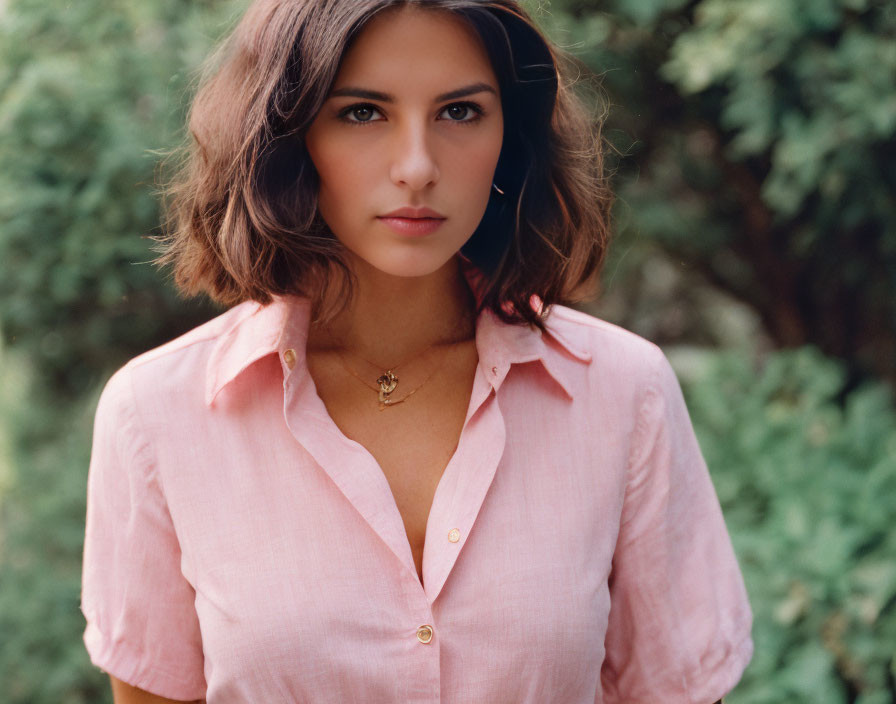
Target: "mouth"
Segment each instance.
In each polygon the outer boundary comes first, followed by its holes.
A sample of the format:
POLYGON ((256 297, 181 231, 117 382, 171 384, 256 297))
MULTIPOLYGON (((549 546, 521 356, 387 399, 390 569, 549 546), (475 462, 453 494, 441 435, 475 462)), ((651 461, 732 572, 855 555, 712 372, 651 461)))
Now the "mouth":
POLYGON ((408 217, 386 216, 381 216, 377 218, 393 230, 403 235, 420 236, 432 233, 440 227, 446 218, 424 217, 418 218, 408 217))
POLYGON ((428 207, 416 207, 404 206, 385 214, 379 217, 390 218, 419 219, 445 219, 445 217, 438 212, 428 207))

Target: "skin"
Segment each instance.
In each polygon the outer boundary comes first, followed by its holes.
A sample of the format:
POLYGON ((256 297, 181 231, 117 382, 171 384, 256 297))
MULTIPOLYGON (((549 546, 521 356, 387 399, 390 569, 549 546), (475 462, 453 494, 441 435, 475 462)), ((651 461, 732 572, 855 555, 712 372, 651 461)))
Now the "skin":
MULTIPOLYGON (((113 701, 117 704, 167 704, 173 702, 176 704, 180 704, 180 700, 175 700, 163 698, 132 686, 110 675, 111 684, 113 696, 113 701)), ((205 704, 205 699, 196 701, 191 704, 205 704)))
POLYGON ((498 82, 479 37, 462 19, 436 11, 406 6, 381 13, 372 19, 345 56, 330 95, 306 135, 306 146, 320 178, 319 207, 322 217, 350 253, 350 266, 358 278, 357 296, 352 306, 325 327, 311 327, 308 347, 345 350, 387 367, 451 336, 458 324, 470 316, 469 294, 461 280, 456 254, 476 229, 486 209, 503 140, 503 119, 498 82), (447 218, 436 232, 421 238, 404 238, 376 218, 403 206, 431 208, 447 218), (340 90, 357 87, 393 95, 393 102, 336 95, 340 90), (439 101, 437 96, 478 83, 489 88, 468 96, 439 101))

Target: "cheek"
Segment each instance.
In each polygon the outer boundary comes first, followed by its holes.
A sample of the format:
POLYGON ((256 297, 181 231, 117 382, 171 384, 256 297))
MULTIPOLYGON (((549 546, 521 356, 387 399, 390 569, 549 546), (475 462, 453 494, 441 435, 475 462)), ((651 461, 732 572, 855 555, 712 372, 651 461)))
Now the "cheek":
MULTIPOLYGON (((502 141, 502 132, 490 129, 470 137, 463 135, 451 135, 451 139, 446 139, 440 144, 442 172, 443 177, 450 176, 455 185, 462 185, 467 188, 475 188, 493 176, 500 152, 502 141)), ((455 132, 461 132, 466 129, 476 130, 477 128, 454 127, 455 132)))
POLYGON ((472 199, 471 203, 480 201, 483 206, 488 201, 501 149, 501 133, 479 143, 473 148, 465 150, 455 164, 456 173, 454 181, 464 188, 472 199))
POLYGON ((352 179, 352 169, 346 168, 346 164, 351 163, 345 150, 336 141, 331 141, 321 144, 315 144, 308 150, 313 162, 321 183, 321 189, 338 193, 343 189, 344 183, 352 179))
POLYGON ((357 203, 358 196, 370 187, 371 182, 364 160, 358 158, 357 151, 353 151, 333 142, 323 147, 319 146, 313 152, 309 151, 320 181, 318 204, 322 214, 328 222, 335 220, 343 221, 350 217, 357 209, 346 206, 357 203))
POLYGON ((475 183, 476 188, 482 188, 484 184, 490 188, 501 150, 503 138, 503 129, 499 125, 482 136, 473 147, 464 151, 461 168, 466 172, 466 179, 475 183))

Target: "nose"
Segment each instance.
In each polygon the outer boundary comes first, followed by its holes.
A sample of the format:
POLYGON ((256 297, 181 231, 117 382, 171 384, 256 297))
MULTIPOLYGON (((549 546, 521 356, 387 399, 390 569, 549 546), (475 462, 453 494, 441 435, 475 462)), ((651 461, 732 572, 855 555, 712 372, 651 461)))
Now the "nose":
POLYGON ((424 190, 437 182, 439 177, 439 170, 436 155, 430 143, 430 137, 425 126, 417 121, 410 121, 396 128, 392 147, 393 151, 390 176, 394 183, 414 191, 424 190))

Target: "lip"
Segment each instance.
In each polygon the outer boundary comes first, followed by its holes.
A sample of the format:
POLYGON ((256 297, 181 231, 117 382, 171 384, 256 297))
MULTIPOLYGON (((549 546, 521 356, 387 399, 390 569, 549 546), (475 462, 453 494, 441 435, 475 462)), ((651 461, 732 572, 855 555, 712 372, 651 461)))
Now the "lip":
POLYGON ((408 236, 422 236, 430 234, 439 228, 444 221, 444 218, 418 218, 396 217, 379 217, 378 219, 397 233, 408 236))
POLYGON ((439 213, 429 208, 421 207, 422 208, 403 207, 377 218, 397 233, 409 236, 421 236, 429 234, 438 229, 446 218, 439 213))
POLYGON ((424 207, 420 208, 403 207, 380 216, 383 218, 397 218, 420 219, 426 218, 439 219, 445 219, 445 216, 429 208, 424 207))

